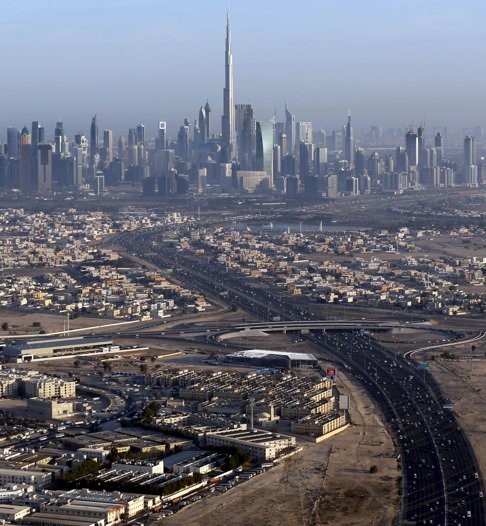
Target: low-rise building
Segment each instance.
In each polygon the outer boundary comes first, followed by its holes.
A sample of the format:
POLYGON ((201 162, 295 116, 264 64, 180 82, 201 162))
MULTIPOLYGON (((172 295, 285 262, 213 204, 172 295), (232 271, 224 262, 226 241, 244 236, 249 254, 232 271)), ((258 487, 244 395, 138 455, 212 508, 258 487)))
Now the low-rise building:
POLYGON ((20 484, 33 485, 38 490, 42 489, 52 482, 52 477, 51 473, 46 473, 39 471, 35 471, 19 469, 0 468, 0 487, 10 484, 20 484))
POLYGON ((289 448, 295 447, 296 443, 295 437, 277 434, 257 429, 243 430, 240 429, 236 430, 227 430, 216 432, 206 434, 206 441, 208 446, 223 447, 236 447, 245 452, 261 460, 272 460, 276 458, 280 452, 289 448))
POLYGON ((72 415, 74 410, 74 406, 73 402, 64 400, 36 398, 30 398, 27 402, 27 408, 30 415, 42 419, 56 419, 66 417, 72 415))

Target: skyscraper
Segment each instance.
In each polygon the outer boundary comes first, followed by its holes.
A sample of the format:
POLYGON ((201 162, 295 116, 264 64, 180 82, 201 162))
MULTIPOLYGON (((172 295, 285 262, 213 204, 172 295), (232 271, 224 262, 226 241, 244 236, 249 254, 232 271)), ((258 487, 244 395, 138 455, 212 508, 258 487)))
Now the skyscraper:
POLYGON ((293 155, 295 154, 296 135, 295 116, 288 108, 285 103, 285 117, 286 115, 285 131, 287 139, 287 151, 281 153, 285 153, 293 155))
POLYGON ((406 146, 406 150, 408 157, 408 162, 409 166, 417 166, 418 164, 419 153, 418 150, 419 145, 418 140, 418 135, 411 130, 408 130, 405 136, 406 146))
POLYGON ((32 122, 31 139, 32 149, 35 153, 36 152, 37 146, 39 143, 44 142, 44 129, 37 120, 32 122))
POLYGON ((471 187, 478 187, 478 171, 476 163, 476 152, 475 139, 474 137, 466 136, 464 140, 464 153, 465 175, 465 182, 466 186, 471 187))
POLYGON ((137 144, 144 143, 145 143, 145 126, 142 124, 138 124, 136 128, 137 144))
POLYGON ((312 139, 312 132, 313 128, 312 126, 312 122, 298 122, 296 126, 296 130, 295 147, 298 147, 301 141, 308 144, 312 144, 313 140, 312 139))
POLYGON ((253 163, 255 148, 255 120, 252 106, 249 104, 238 104, 235 108, 235 115, 237 138, 238 159, 241 169, 245 170, 249 170, 253 168, 253 163))
POLYGON ((31 136, 27 128, 25 126, 20 133, 20 150, 19 173, 19 185, 21 192, 25 195, 31 194, 32 190, 32 157, 31 136))
POLYGON ((204 108, 205 109, 206 121, 206 130, 205 132, 206 136, 206 140, 209 140, 210 138, 210 117, 211 109, 209 105, 209 102, 207 101, 204 108))
POLYGON ((437 161, 438 165, 442 165, 443 157, 443 139, 439 131, 435 136, 434 141, 434 145, 437 152, 437 161))
POLYGON ((95 163, 95 156, 98 152, 98 143, 99 139, 98 134, 97 115, 95 114, 92 118, 90 130, 90 166, 93 167, 95 163))
POLYGON ((7 129, 7 153, 9 158, 13 158, 18 159, 19 157, 19 133, 18 129, 10 126, 7 129))
POLYGON ((113 159, 113 134, 112 130, 108 129, 109 130, 104 130, 103 135, 104 160, 107 164, 111 163, 113 159))
POLYGON ((465 166, 469 166, 476 165, 476 154, 475 139, 474 137, 466 136, 464 140, 464 162, 465 166))
POLYGON ((229 21, 229 13, 227 17, 225 56, 225 87, 223 93, 223 105, 222 128, 222 146, 225 150, 227 160, 229 161, 236 156, 235 125, 235 110, 233 96, 233 68, 231 48, 231 35, 229 21))
POLYGON ((273 144, 274 126, 272 122, 256 122, 256 168, 260 171, 265 171, 269 178, 270 182, 270 187, 274 187, 273 172, 273 144))
POLYGON ((162 150, 166 149, 167 145, 167 138, 166 134, 167 130, 167 123, 164 121, 159 121, 158 136, 156 140, 156 149, 158 150, 162 150))
POLYGON ((344 158, 348 163, 348 168, 352 168, 354 164, 354 147, 353 132, 351 124, 351 117, 352 116, 348 115, 348 119, 345 130, 345 145, 344 158))
POLYGON ((204 144, 207 142, 208 138, 206 135, 207 128, 206 123, 206 114, 205 107, 201 106, 199 111, 198 118, 199 138, 199 142, 200 144, 204 144))
POLYGON ((52 192, 52 144, 40 143, 37 148, 37 154, 38 166, 37 170, 38 174, 37 185, 37 190, 39 194, 44 194, 52 192))
MULTIPOLYGON (((63 122, 57 121, 55 129, 55 152, 58 154, 64 153, 65 145, 65 137, 64 133, 63 122)), ((35 146, 35 155, 37 155, 37 144, 44 142, 43 138, 37 142, 35 146)), ((34 147, 34 141, 33 144, 34 147)))

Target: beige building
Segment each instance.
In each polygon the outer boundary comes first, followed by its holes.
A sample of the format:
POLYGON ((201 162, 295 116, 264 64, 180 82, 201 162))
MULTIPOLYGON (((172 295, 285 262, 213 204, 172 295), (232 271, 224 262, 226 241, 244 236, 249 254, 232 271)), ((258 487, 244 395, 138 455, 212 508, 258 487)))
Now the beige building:
POLYGON ((280 452, 288 448, 295 447, 296 443, 295 437, 277 434, 258 429, 248 430, 236 429, 238 430, 225 430, 206 434, 206 441, 209 446, 224 447, 236 447, 245 452, 261 460, 272 460, 276 458, 280 452))
POLYGON ((14 397, 18 395, 20 380, 18 377, 11 375, 2 375, 0 378, 0 398, 10 397, 14 397))
POLYGON ((52 482, 52 474, 38 471, 34 471, 19 469, 0 468, 0 487, 3 487, 9 484, 22 484, 33 485, 38 490, 43 488, 52 482))
POLYGON ((104 521, 105 525, 109 525, 120 521, 122 516, 125 511, 125 506, 120 503, 114 503, 102 502, 95 500, 80 500, 76 499, 67 501, 64 503, 59 502, 43 504, 40 509, 41 513, 69 516, 73 518, 87 519, 99 521, 104 521))
POLYGON ((42 376, 44 377, 36 377, 27 379, 23 381, 25 396, 31 398, 74 398, 76 395, 76 385, 75 381, 67 381, 59 378, 42 376))
POLYGON ((31 509, 25 506, 11 505, 4 504, 0 506, 0 520, 7 521, 18 521, 31 513, 31 509))
POLYGON ((292 422, 291 429, 293 433, 317 437, 325 435, 345 425, 346 423, 346 418, 344 414, 333 413, 333 414, 323 416, 316 418, 306 418, 296 422, 292 422))
POLYGON ((27 402, 27 408, 30 416, 41 419, 56 419, 66 417, 72 415, 74 411, 74 405, 72 401, 66 401, 53 399, 31 398, 27 402))

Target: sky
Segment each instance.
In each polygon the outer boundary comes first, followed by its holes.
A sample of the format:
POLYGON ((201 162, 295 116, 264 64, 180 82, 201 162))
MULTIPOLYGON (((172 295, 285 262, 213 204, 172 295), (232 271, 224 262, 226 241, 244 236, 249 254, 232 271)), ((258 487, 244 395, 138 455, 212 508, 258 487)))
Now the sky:
POLYGON ((484 27, 486 4, 483 0, 230 0, 128 0, 48 0, 25 0, 21 2, 5 1, 0 22, 0 44, 2 51, 0 82, 0 137, 8 124, 19 128, 38 119, 46 128, 46 138, 53 136, 55 121, 61 118, 69 135, 88 130, 92 115, 97 114, 100 130, 111 128, 119 134, 141 122, 146 126, 148 136, 154 135, 159 119, 168 121, 169 135, 175 136, 184 118, 194 121, 201 104, 208 100, 212 110, 212 132, 220 132, 224 75, 224 46, 226 14, 229 5, 232 35, 235 103, 252 103, 257 119, 266 120, 276 113, 282 120, 285 101, 300 121, 314 121, 314 128, 333 129, 343 125, 350 110, 355 127, 366 128, 373 124, 386 127, 403 127, 425 121, 426 126, 472 127, 486 124, 486 70, 481 62, 486 54, 484 27))

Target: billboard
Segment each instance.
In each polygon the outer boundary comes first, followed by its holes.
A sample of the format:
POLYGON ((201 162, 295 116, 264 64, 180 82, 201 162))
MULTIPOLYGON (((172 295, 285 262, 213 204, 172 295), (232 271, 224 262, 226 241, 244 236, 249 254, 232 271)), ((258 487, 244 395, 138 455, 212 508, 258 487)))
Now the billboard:
POLYGON ((341 395, 343 394, 339 395, 339 409, 342 410, 349 410, 349 395, 341 395))
POLYGON ((327 368, 326 371, 326 375, 329 380, 334 380, 336 376, 336 369, 334 368, 327 368))

